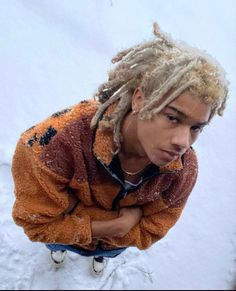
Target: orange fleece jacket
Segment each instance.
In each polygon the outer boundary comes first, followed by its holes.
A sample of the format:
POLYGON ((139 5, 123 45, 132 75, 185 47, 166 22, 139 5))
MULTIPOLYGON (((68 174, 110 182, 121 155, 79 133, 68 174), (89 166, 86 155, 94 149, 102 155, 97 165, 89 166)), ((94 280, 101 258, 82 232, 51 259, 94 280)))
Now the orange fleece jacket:
MULTIPOLYGON (((22 227, 30 240, 38 242, 68 244, 80 247, 89 250, 94 250, 98 244, 105 249, 112 249, 120 247, 136 246, 140 249, 146 249, 166 235, 168 231, 178 220, 195 183, 198 170, 196 155, 191 147, 181 158, 165 167, 160 167, 160 172, 144 182, 134 191, 118 202, 119 207, 138 205, 143 208, 143 216, 138 224, 134 227, 123 237, 103 238, 98 241, 92 238, 91 227, 91 220, 108 220, 118 217, 118 210, 112 210, 112 203, 121 189, 121 185, 112 176, 106 168, 110 165, 114 157, 111 150, 114 149, 113 136, 111 132, 104 132, 99 127, 94 131, 90 129, 90 122, 99 105, 96 101, 83 101, 76 105, 54 114, 42 122, 23 133, 17 144, 12 165, 12 172, 15 185, 15 201, 12 214, 16 224, 22 227)), ((115 109, 111 106, 106 113, 108 115, 115 109)))

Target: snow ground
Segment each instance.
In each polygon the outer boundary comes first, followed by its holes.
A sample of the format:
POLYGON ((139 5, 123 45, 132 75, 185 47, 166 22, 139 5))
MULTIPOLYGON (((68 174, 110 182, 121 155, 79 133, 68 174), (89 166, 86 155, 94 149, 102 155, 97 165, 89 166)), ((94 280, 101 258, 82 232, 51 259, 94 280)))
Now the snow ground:
POLYGON ((236 172, 235 168, 236 160, 236 113, 236 61, 235 57, 236 45, 236 0, 167 0, 102 0, 98 1, 54 0, 47 1, 0 0, 0 180, 0 290, 69 290, 118 289, 133 290, 137 289, 178 290, 231 290, 236 281, 236 206, 236 172), (27 128, 62 108, 76 103, 81 100, 91 96, 101 82, 105 80, 112 56, 119 50, 151 37, 151 25, 154 20, 159 21, 163 30, 167 31, 175 37, 207 50, 215 56, 226 70, 231 84, 230 96, 225 115, 222 119, 217 117, 195 145, 199 159, 199 178, 180 219, 166 237, 146 251, 140 251, 134 248, 129 249, 115 259, 109 261, 106 272, 102 278, 95 278, 90 275, 90 259, 70 253, 64 267, 59 270, 54 270, 50 263, 48 250, 41 243, 31 243, 20 228, 14 224, 11 215, 12 206, 14 201, 13 184, 10 168, 12 156, 19 134, 27 128))

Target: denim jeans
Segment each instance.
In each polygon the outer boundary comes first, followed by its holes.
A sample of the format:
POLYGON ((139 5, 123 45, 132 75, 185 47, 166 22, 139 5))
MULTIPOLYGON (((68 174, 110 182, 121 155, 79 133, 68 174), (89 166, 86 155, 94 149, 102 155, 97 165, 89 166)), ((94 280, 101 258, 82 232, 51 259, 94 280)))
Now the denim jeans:
POLYGON ((125 251, 126 248, 120 248, 109 250, 104 250, 99 247, 97 247, 95 251, 91 251, 75 247, 71 245, 55 244, 46 244, 46 247, 50 250, 55 251, 62 250, 66 250, 74 252, 83 256, 100 256, 105 257, 112 258, 117 256, 124 251, 125 251))

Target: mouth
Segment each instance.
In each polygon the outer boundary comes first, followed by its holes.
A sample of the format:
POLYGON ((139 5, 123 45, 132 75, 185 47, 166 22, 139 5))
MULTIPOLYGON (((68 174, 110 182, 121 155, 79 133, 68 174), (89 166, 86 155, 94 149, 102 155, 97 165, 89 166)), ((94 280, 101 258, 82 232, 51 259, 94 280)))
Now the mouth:
POLYGON ((170 162, 178 157, 180 155, 176 152, 164 150, 161 150, 163 155, 163 158, 168 162, 170 162))

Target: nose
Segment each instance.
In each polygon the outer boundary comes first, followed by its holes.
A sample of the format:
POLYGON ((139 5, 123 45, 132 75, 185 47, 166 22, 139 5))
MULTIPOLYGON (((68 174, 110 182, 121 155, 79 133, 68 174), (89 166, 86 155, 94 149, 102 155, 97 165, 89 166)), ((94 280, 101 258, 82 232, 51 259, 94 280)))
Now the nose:
POLYGON ((176 129, 176 130, 172 138, 172 145, 178 152, 183 153, 190 147, 191 143, 191 136, 190 131, 188 127, 183 127, 176 129))

